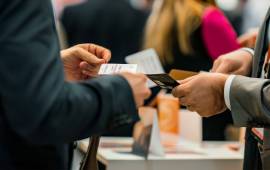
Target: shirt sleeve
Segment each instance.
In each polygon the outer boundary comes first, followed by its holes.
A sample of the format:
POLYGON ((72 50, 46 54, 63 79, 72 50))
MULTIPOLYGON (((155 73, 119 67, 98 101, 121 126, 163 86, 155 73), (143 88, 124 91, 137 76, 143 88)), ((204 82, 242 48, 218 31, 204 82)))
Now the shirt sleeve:
POLYGON ((231 110, 230 97, 230 90, 232 82, 235 77, 235 75, 231 75, 226 81, 224 88, 224 93, 225 103, 228 109, 231 110))
MULTIPOLYGON (((226 81, 224 88, 224 93, 225 103, 228 109, 231 110, 230 95, 230 91, 233 80, 234 79, 236 75, 230 75, 228 79, 226 81)), ((249 53, 253 56, 254 56, 254 50, 250 48, 243 48, 240 50, 243 50, 249 53)))
POLYGON ((237 37, 236 33, 227 19, 222 12, 218 9, 213 7, 210 7, 205 10, 202 20, 202 35, 204 43, 209 55, 214 60, 220 56, 221 55, 235 50, 239 48, 240 48, 240 46, 237 41, 237 37))

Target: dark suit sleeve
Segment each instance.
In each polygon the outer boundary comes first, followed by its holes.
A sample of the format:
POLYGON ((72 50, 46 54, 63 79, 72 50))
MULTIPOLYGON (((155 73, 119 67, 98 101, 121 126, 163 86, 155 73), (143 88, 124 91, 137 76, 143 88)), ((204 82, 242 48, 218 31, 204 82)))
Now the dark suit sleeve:
POLYGON ((0 99, 3 110, 1 114, 5 121, 7 126, 23 138, 31 142, 39 144, 58 143, 68 142, 87 137, 94 134, 99 134, 107 130, 123 124, 129 123, 137 119, 137 113, 134 102, 132 92, 126 80, 119 76, 107 76, 79 83, 69 83, 64 81, 63 67, 61 63, 57 37, 55 31, 50 1, 44 0, 1 0, 0 5, 0 94, 0 99))

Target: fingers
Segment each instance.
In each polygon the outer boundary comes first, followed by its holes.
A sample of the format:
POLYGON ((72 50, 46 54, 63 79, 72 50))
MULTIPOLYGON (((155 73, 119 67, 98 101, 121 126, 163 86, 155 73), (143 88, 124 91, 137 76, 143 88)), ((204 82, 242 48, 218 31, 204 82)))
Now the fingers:
POLYGON ((135 101, 137 107, 141 106, 144 104, 144 100, 150 97, 151 93, 150 89, 147 86, 147 78, 144 74, 138 73, 137 74, 126 72, 122 72, 118 74, 122 76, 128 81, 128 82, 132 90, 135 101))
POLYGON ((227 73, 227 74, 231 72, 231 66, 226 64, 222 64, 214 71, 212 72, 221 73, 227 73))
POLYGON ((249 47, 251 48, 255 46, 257 35, 258 37, 259 29, 257 28, 253 29, 250 30, 246 33, 240 36, 239 36, 237 40, 240 45, 244 47, 249 47))
POLYGON ((107 63, 109 62, 111 58, 111 54, 110 50, 109 50, 105 48, 94 44, 90 44, 89 47, 88 51, 91 52, 95 51, 94 55, 95 54, 100 58, 105 59, 106 63, 107 63))
POLYGON ((91 64, 88 63, 84 61, 82 61, 82 63, 81 61, 79 65, 80 69, 90 71, 95 71, 95 72, 99 71, 99 67, 100 69, 99 65, 91 64))
POLYGON ((108 63, 111 58, 111 54, 110 50, 107 49, 101 46, 94 44, 81 44, 77 45, 77 46, 84 49, 93 54, 97 56, 98 58, 106 60, 105 61, 105 63, 108 63))
POLYGON ((99 67, 91 65, 84 61, 80 63, 79 66, 80 69, 82 73, 83 74, 89 77, 97 77, 98 71, 99 71, 99 67))
POLYGON ((187 110, 192 111, 190 112, 195 112, 196 110, 192 105, 188 105, 187 107, 186 105, 187 110))
POLYGON ((91 69, 91 65, 84 61, 82 61, 79 65, 80 69, 86 70, 90 70, 91 69))
POLYGON ((219 59, 215 62, 214 63, 213 67, 211 71, 211 72, 222 73, 228 74, 232 72, 233 70, 232 66, 234 65, 230 60, 225 58, 226 59, 221 58, 219 59))
POLYGON ((77 48, 76 51, 77 58, 78 57, 83 61, 85 61, 90 64, 98 65, 106 63, 107 62, 103 59, 99 58, 96 56, 81 48, 77 48))
POLYGON ((137 75, 142 77, 142 81, 144 82, 142 82, 144 85, 144 93, 143 93, 144 95, 144 99, 146 99, 150 97, 151 95, 151 90, 148 88, 147 83, 147 78, 144 74, 140 73, 137 73, 137 75))
MULTIPOLYGON (((193 112, 197 110, 195 108, 194 102, 192 102, 191 98, 190 100, 190 96, 189 94, 185 92, 181 93, 183 90, 181 92, 181 88, 180 91, 179 90, 177 95, 182 95, 182 97, 179 97, 180 104, 183 106, 187 106, 186 107, 188 110, 193 112)), ((174 95, 175 97, 175 94, 174 95)))
POLYGON ((186 106, 186 107, 191 105, 191 103, 190 103, 188 98, 184 96, 185 97, 180 97, 179 99, 180 103, 182 106, 186 106))
POLYGON ((186 96, 188 93, 189 95, 190 90, 188 85, 188 81, 189 82, 195 78, 199 76, 200 75, 197 75, 190 77, 180 81, 178 82, 181 84, 172 90, 172 94, 176 97, 180 98, 186 96))
POLYGON ((231 67, 230 66, 231 63, 228 61, 230 60, 224 59, 224 56, 220 56, 220 58, 215 61, 211 70, 211 72, 225 73, 229 73, 231 67))
POLYGON ((217 59, 217 61, 216 59, 211 70, 211 72, 216 72, 217 68, 219 67, 221 63, 221 59, 217 59))
POLYGON ((249 35, 245 34, 240 36, 239 36, 237 40, 237 41, 240 45, 240 46, 244 47, 242 46, 246 46, 247 42, 250 40, 249 37, 250 39, 249 35))
POLYGON ((181 98, 188 95, 189 94, 189 90, 187 86, 184 84, 180 84, 180 85, 173 89, 172 92, 173 96, 180 98, 181 98))
POLYGON ((137 101, 136 104, 137 102, 137 107, 143 106, 144 105, 144 101, 151 96, 151 91, 147 86, 147 84, 145 80, 143 83, 144 85, 142 86, 144 87, 138 90, 141 90, 141 97, 140 98, 142 99, 137 100, 137 101))

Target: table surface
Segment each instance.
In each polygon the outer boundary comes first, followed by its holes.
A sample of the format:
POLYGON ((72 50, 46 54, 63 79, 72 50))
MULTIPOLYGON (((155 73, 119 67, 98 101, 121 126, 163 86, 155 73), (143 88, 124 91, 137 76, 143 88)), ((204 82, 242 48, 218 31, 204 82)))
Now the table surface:
MULTIPOLYGON (((228 145, 235 145, 235 142, 204 142, 200 144, 197 144, 180 139, 177 145, 177 149, 167 150, 165 156, 161 157, 155 156, 150 154, 148 160, 237 160, 241 161, 243 158, 243 154, 242 150, 236 151, 229 149, 228 145)), ((135 160, 133 161, 146 160, 142 157, 138 156, 131 153, 131 146, 133 141, 132 138, 117 138, 106 137, 101 139, 100 146, 98 152, 98 160, 106 164, 110 161, 130 161, 135 160)), ((84 153, 87 149, 88 144, 88 140, 83 140, 79 142, 79 147, 84 153)))

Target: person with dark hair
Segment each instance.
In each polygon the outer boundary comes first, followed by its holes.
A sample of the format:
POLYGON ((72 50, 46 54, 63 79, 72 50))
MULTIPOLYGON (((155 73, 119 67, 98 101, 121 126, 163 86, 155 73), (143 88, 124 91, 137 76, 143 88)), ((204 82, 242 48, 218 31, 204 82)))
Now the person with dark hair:
POLYGON ((124 58, 133 53, 137 52, 141 49, 141 45, 143 34, 143 29, 148 16, 149 7, 151 3, 143 0, 88 0, 87 2, 76 5, 66 7, 63 12, 60 20, 66 33, 68 43, 70 46, 84 42, 94 42, 110 49, 112 53, 111 63, 125 63, 124 58))

